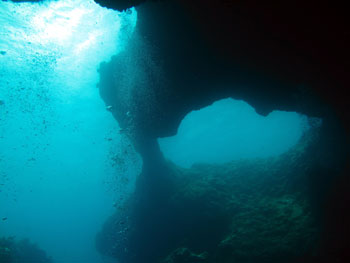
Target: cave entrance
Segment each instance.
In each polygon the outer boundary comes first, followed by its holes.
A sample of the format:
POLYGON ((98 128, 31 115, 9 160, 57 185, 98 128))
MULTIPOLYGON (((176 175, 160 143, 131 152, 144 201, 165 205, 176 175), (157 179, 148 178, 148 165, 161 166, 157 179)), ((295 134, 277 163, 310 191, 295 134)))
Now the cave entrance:
POLYGON ((165 157, 181 167, 189 168, 196 163, 211 163, 219 164, 242 159, 263 158, 277 156, 287 151, 297 143, 305 132, 310 128, 309 119, 307 116, 295 112, 275 111, 266 116, 262 116, 256 113, 253 107, 244 101, 227 98, 215 102, 211 105, 196 111, 190 112, 182 121, 175 136, 159 139, 160 148, 165 157))

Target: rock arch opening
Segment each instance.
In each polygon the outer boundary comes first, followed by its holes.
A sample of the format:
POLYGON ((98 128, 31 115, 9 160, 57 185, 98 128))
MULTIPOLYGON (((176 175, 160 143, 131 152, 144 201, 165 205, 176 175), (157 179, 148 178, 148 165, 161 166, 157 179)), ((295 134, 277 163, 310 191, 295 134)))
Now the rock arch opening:
POLYGON ((193 111, 186 115, 182 121, 175 136, 158 139, 161 150, 165 157, 181 167, 189 168, 196 163, 221 164, 235 160, 243 159, 266 158, 280 155, 295 146, 306 131, 310 129, 310 121, 317 125, 321 125, 321 119, 315 118, 309 118, 305 115, 299 114, 295 112, 275 111, 266 116, 262 116, 256 113, 254 109, 244 101, 227 98, 215 102, 211 105, 196 111, 193 111))

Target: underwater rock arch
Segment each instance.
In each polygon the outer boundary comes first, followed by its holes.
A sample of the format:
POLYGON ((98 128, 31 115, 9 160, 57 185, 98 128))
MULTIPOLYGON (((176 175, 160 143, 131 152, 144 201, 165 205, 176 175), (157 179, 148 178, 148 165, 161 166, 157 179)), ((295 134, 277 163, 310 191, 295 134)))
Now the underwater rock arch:
MULTIPOLYGON (((128 133, 143 158, 143 172, 139 177, 135 195, 137 200, 143 200, 133 207, 141 218, 152 209, 166 208, 169 195, 177 186, 171 169, 160 151, 156 138, 174 135, 182 119, 191 111, 201 109, 220 99, 229 98, 243 100, 252 105, 257 112, 264 116, 274 110, 295 111, 309 116, 323 118, 323 123, 318 144, 319 158, 314 167, 307 172, 307 180, 302 182, 308 187, 318 214, 323 214, 324 225, 330 222, 317 255, 318 260, 335 257, 340 260, 349 255, 340 249, 347 239, 344 224, 338 229, 335 222, 341 222, 342 208, 345 204, 348 195, 337 195, 333 201, 342 204, 335 206, 337 219, 329 215, 335 211, 330 207, 321 208, 327 201, 325 196, 331 196, 329 185, 339 185, 332 190, 332 195, 343 181, 349 186, 347 174, 349 170, 345 165, 349 161, 347 156, 348 148, 349 115, 346 111, 347 107, 344 89, 350 83, 346 75, 346 58, 350 58, 348 50, 342 49, 336 51, 334 59, 322 54, 330 54, 336 49, 337 43, 342 47, 344 43, 348 43, 343 34, 330 45, 324 44, 324 34, 334 37, 332 30, 344 18, 342 11, 329 10, 320 4, 313 12, 312 4, 304 4, 298 1, 287 10, 278 4, 264 15, 260 5, 247 6, 216 1, 196 1, 186 4, 181 1, 169 1, 155 2, 149 1, 138 6, 138 25, 128 47, 108 64, 101 66, 100 94, 107 104, 113 106, 112 112, 124 131, 128 133), (317 12, 328 15, 338 12, 339 16, 328 28, 327 32, 321 32, 315 27, 325 23, 318 19, 319 24, 309 21, 308 17, 299 10, 300 5, 313 14, 317 12), (295 34, 297 40, 291 40, 290 35, 278 26, 270 25, 268 15, 287 23, 295 34), (307 32, 314 30, 310 35, 311 43, 317 45, 316 52, 307 44, 300 47, 298 43, 308 43, 307 32), (331 253, 334 248, 337 252, 335 256, 331 253), (286 42, 290 45, 280 45, 286 42)), ((174 246, 172 255, 178 254, 178 249, 174 246)), ((148 217, 148 223, 152 225, 152 217, 148 217)), ((169 262, 176 262, 174 258, 170 256, 169 262)), ((164 226, 160 231, 167 231, 164 226)), ((307 258, 308 262, 316 259, 307 258)))

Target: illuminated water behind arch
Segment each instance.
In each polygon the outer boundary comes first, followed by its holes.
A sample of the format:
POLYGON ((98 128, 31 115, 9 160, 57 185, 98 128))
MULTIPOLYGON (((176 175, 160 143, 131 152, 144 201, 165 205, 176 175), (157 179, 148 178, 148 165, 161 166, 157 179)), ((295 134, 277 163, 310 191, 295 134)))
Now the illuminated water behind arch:
POLYGON ((190 112, 182 121, 175 136, 166 138, 159 139, 161 149, 166 157, 182 167, 190 168, 195 163, 211 163, 222 164, 233 160, 255 158, 265 158, 279 155, 287 151, 297 143, 304 131, 308 128, 307 117, 294 112, 273 111, 267 116, 262 116, 256 113, 253 107, 243 101, 235 100, 230 98, 217 101, 211 105, 197 111, 190 112))

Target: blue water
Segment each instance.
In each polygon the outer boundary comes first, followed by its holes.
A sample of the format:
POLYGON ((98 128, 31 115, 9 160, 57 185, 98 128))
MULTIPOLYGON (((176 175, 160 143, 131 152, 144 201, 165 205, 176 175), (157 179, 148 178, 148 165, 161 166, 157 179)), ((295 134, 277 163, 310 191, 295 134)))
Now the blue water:
POLYGON ((78 262, 94 263, 103 262, 95 247, 95 236, 108 216, 116 209, 112 206, 122 197, 132 191, 133 178, 141 171, 141 160, 129 145, 128 139, 119 134, 118 124, 107 110, 96 87, 99 77, 97 70, 101 62, 107 61, 124 47, 124 38, 131 34, 137 19, 136 12, 119 13, 99 7, 91 0, 64 0, 57 2, 53 1, 38 5, 28 3, 16 4, 0 1, 0 192, 0 218, 8 218, 0 221, 0 236, 15 236, 19 239, 28 238, 47 252, 57 263, 78 262), (125 148, 132 152, 135 158, 125 160, 124 168, 117 165, 114 160, 125 148))
POLYGON ((307 127, 307 117, 293 112, 274 111, 265 117, 257 114, 251 106, 243 101, 235 100, 228 98, 216 102, 209 106, 197 111, 193 111, 186 116, 182 121, 175 136, 166 138, 159 139, 159 143, 162 151, 166 158, 183 167, 189 168, 195 163, 223 163, 238 159, 255 158, 263 158, 272 156, 276 156, 286 151, 296 144, 307 127))
MULTIPOLYGON (((0 218, 7 218, 0 221, 0 237, 15 236, 19 239, 28 238, 42 248, 58 263, 80 262, 85 263, 107 262, 95 249, 95 236, 105 221, 115 210, 115 205, 132 193, 136 176, 141 173, 142 161, 134 150, 128 138, 119 132, 118 124, 106 108, 96 87, 99 77, 97 70, 101 62, 107 62, 115 54, 122 51, 137 22, 136 10, 120 13, 100 7, 91 0, 61 0, 57 1, 47 1, 41 4, 0 2, 0 218)), ((189 113, 182 122, 175 137, 158 139, 164 155, 180 166, 188 167, 197 162, 221 163, 240 158, 253 158, 277 155, 287 150, 297 142, 305 128, 305 118, 295 113, 275 112, 266 117, 256 114, 253 108, 244 102, 225 98, 199 111, 189 113)))

